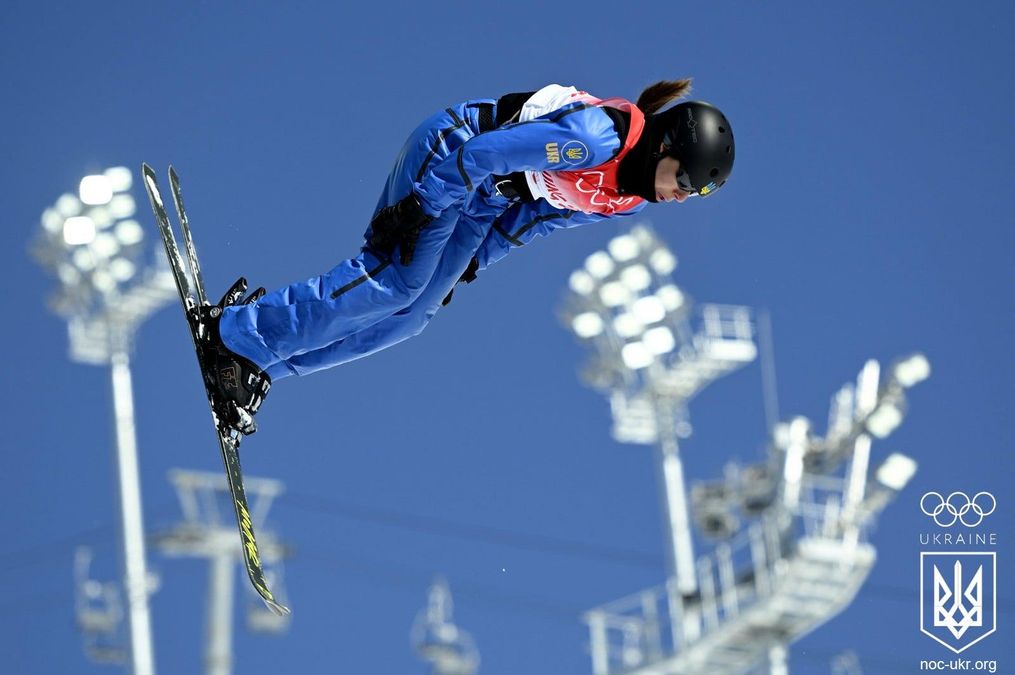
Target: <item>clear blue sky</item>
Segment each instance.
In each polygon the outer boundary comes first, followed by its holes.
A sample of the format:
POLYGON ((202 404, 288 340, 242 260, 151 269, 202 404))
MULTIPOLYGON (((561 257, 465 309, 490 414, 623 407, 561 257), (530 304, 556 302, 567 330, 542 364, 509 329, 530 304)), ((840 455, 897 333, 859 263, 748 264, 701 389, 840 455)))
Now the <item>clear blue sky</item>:
MULTIPOLYGON (((875 446, 876 460, 897 449, 919 458, 921 471, 872 535, 881 556, 870 582, 849 610, 792 648, 794 673, 826 673, 830 655, 852 647, 869 673, 915 672, 920 659, 946 655, 917 631, 917 533, 928 528, 916 504, 924 491, 989 490, 1000 496, 992 528, 1001 535, 1000 632, 969 653, 1012 668, 1012 437, 1012 154, 1012 11, 1010 3, 600 3, 576 3, 250 3, 88 3, 4 2, 0 8, 0 187, 5 199, 0 251, 8 301, 0 341, 9 361, 0 398, 3 427, 0 653, 7 673, 107 673, 83 659, 72 611, 71 555, 76 542, 97 547, 96 572, 111 578, 119 567, 108 370, 68 362, 65 324, 42 306, 54 283, 25 253, 44 209, 89 171, 112 165, 176 165, 183 177, 208 285, 215 294, 239 274, 270 288, 322 272, 355 251, 393 156, 418 120, 452 102, 559 83, 630 99, 655 80, 693 75, 697 96, 722 106, 738 140, 736 173, 717 198, 649 208, 643 213, 681 259, 676 279, 695 299, 768 308, 773 319, 781 414, 807 414, 823 431, 829 396, 867 360, 924 350, 934 366, 933 378, 912 393, 910 414, 896 436, 875 446)), ((456 597, 456 619, 477 638, 488 675, 590 673, 581 611, 662 581, 664 571, 656 485, 649 450, 611 441, 607 403, 575 377, 585 354, 554 318, 569 272, 619 230, 605 222, 540 241, 486 272, 416 339, 346 367, 278 383, 260 416, 262 431, 245 445, 246 473, 283 479, 292 497, 276 505, 271 523, 298 551, 286 570, 294 618, 290 634, 277 640, 236 633, 237 673, 420 673, 407 634, 433 574, 446 574, 456 597), (570 541, 635 553, 641 564, 599 554, 563 552, 570 541)), ((137 341, 134 374, 147 528, 164 529, 179 516, 165 473, 173 467, 218 471, 220 464, 180 311, 170 306, 144 325, 137 341)), ((758 458, 766 441, 759 367, 754 365, 714 385, 691 405, 696 434, 684 445, 690 478, 713 478, 731 457, 758 458)), ((206 566, 151 554, 163 587, 151 600, 158 666, 161 673, 200 672, 206 566)))

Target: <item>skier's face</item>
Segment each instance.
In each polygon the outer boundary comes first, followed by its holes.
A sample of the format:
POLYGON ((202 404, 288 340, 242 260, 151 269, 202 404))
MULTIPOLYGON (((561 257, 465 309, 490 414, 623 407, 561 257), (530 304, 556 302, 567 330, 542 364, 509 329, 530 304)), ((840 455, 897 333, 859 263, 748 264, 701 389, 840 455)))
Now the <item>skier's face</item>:
MULTIPOLYGON (((678 183, 677 175, 680 170, 680 162, 675 158, 663 155, 657 163, 655 179, 656 202, 663 202, 677 201, 679 204, 695 194, 681 187, 678 183)), ((660 146, 660 151, 664 148, 660 146)))

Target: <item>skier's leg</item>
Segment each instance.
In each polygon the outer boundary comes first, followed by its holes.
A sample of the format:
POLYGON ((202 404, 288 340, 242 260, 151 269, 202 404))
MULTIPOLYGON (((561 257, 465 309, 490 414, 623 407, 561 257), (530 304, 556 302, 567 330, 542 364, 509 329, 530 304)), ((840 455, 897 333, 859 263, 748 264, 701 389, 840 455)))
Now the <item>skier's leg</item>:
POLYGON ((477 249, 489 231, 491 219, 462 215, 454 232, 445 246, 431 279, 422 292, 411 304, 373 325, 321 349, 293 356, 273 366, 269 371, 273 380, 293 374, 304 375, 369 355, 400 342, 421 332, 440 308, 443 300, 455 285, 466 269, 477 249))
POLYGON ((421 236, 412 264, 404 267, 396 260, 381 259, 368 250, 354 258, 344 261, 324 275, 291 285, 266 295, 256 303, 228 308, 223 313, 220 330, 226 346, 265 368, 294 355, 321 348, 371 325, 410 303, 420 294, 438 262, 440 250, 453 229, 458 214, 449 210, 433 221, 421 236))
MULTIPOLYGON (((223 314, 220 326, 222 338, 227 347, 256 363, 270 373, 278 370, 273 366, 294 356, 321 349, 368 327, 403 308, 415 300, 432 277, 444 247, 455 228, 459 213, 452 208, 426 225, 418 238, 412 263, 406 266, 400 265, 397 249, 390 259, 366 248, 356 257, 342 262, 328 273, 268 294, 253 304, 227 308, 223 314)), ((464 116, 461 109, 456 112, 446 110, 431 117, 413 132, 398 157, 379 200, 377 209, 393 204, 410 193, 424 166, 453 152, 475 133, 469 126, 460 124, 464 116)), ((369 227, 365 235, 368 240, 371 233, 369 227)))

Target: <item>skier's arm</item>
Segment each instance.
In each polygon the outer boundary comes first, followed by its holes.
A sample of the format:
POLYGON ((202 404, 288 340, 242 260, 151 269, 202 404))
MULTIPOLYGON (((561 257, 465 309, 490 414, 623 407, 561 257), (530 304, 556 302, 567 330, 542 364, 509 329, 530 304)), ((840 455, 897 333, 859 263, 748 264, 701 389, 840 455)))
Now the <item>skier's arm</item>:
POLYGON ((475 255, 479 270, 483 270, 504 257, 514 248, 520 247, 538 237, 548 236, 555 230, 575 227, 603 220, 612 217, 625 217, 639 212, 645 207, 643 203, 632 209, 616 213, 611 216, 595 213, 558 209, 542 199, 533 202, 514 205, 495 221, 489 233, 480 246, 475 255))
POLYGON ((612 121, 602 109, 582 103, 575 103, 533 120, 504 126, 475 136, 446 158, 430 167, 413 189, 427 215, 435 217, 451 206, 461 202, 491 175, 506 175, 517 171, 574 170, 598 165, 612 158, 621 144, 612 121), (574 152, 564 156, 565 147, 574 152))

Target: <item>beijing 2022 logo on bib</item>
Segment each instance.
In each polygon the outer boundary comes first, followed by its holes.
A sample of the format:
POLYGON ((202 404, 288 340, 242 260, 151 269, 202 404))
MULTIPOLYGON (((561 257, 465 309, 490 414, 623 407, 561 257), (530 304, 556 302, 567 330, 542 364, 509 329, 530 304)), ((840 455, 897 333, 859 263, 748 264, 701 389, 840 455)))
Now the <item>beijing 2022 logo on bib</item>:
POLYGON ((922 632, 954 652, 959 653, 996 631, 996 552, 921 552, 920 587, 920 626, 922 632))

